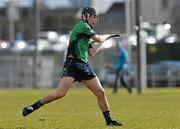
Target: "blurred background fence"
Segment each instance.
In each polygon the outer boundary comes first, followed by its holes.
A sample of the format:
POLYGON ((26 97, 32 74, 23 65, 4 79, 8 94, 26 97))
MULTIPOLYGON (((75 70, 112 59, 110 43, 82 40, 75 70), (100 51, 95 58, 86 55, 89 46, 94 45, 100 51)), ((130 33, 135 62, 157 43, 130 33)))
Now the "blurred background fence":
MULTIPOLYGON (((65 51, 58 52, 56 51, 47 51, 49 50, 38 52, 36 73, 36 77, 34 74, 34 51, 29 52, 25 51, 24 52, 0 51, 0 86, 3 87, 14 88, 19 87, 17 88, 26 87, 34 87, 34 80, 38 88, 39 87, 56 87, 61 76, 63 66, 63 62, 65 59, 65 51)), ((167 51, 157 51, 157 49, 162 49, 162 48, 166 49, 167 46, 163 44, 159 45, 148 45, 147 48, 147 78, 147 87, 164 87, 168 86, 172 87, 176 87, 180 85, 180 62, 173 59, 180 58, 173 55, 174 54, 169 55, 169 52, 174 51, 173 53, 178 53, 180 46, 179 42, 176 46, 176 50, 172 47, 168 47, 167 51), (150 58, 153 56, 155 58, 150 58)), ((95 57, 90 57, 89 63, 93 66, 101 81, 105 86, 112 86, 114 82, 115 76, 114 69, 106 67, 106 64, 112 64, 115 58, 114 53, 115 55, 115 49, 113 46, 112 48, 104 49, 95 57)), ((135 59, 132 59, 133 63, 129 64, 127 71, 128 72, 126 80, 127 78, 132 86, 136 86, 136 76, 137 72, 136 67, 135 48, 131 48, 135 59)))
POLYGON ((179 52, 180 48, 180 44, 179 40, 180 34, 180 24, 179 19, 180 15, 179 11, 180 3, 178 0, 67 0, 63 1, 59 0, 0 0, 0 87, 10 88, 21 87, 56 87, 62 72, 63 64, 65 58, 66 50, 68 43, 68 35, 73 26, 80 18, 80 13, 83 7, 88 6, 96 8, 100 18, 99 23, 96 25, 95 30, 98 34, 115 33, 121 33, 125 35, 122 39, 109 40, 107 44, 97 56, 90 58, 89 62, 93 65, 94 68, 104 86, 112 86, 115 78, 114 69, 107 67, 107 64, 112 64, 117 55, 114 44, 117 42, 125 42, 128 47, 128 51, 130 56, 130 60, 126 78, 132 86, 136 87, 139 85, 138 78, 144 79, 144 85, 148 87, 176 87, 180 86, 180 56, 179 52), (142 74, 140 78, 138 72, 142 74))
POLYGON ((38 88, 39 87, 52 87, 56 85, 57 85, 57 81, 59 80, 63 62, 64 54, 65 53, 55 52, 40 53, 42 54, 37 57, 37 67, 38 68, 34 69, 34 54, 31 52, 27 53, 23 53, 16 52, 12 53, 0 54, 0 72, 1 70, 0 77, 0 83, 1 87, 7 87, 11 88, 20 87, 18 88, 25 87, 31 87, 33 88, 36 84, 38 88), (36 75, 34 74, 34 70, 36 70, 36 75))

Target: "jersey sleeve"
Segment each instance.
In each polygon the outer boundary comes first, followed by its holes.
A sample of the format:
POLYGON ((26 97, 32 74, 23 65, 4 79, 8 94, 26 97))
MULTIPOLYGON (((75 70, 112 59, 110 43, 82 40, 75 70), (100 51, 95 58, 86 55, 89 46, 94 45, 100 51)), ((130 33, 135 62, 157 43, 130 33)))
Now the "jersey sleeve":
POLYGON ((83 28, 83 33, 84 33, 89 37, 93 37, 91 36, 95 35, 94 29, 93 31, 88 25, 85 25, 83 28))

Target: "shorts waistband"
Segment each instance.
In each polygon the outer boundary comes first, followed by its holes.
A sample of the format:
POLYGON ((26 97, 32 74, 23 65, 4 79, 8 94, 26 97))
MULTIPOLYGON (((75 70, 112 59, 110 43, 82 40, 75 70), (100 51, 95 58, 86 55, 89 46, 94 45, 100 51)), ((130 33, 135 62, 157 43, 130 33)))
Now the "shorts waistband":
POLYGON ((67 60, 70 60, 82 63, 87 63, 77 58, 71 57, 67 57, 67 60))

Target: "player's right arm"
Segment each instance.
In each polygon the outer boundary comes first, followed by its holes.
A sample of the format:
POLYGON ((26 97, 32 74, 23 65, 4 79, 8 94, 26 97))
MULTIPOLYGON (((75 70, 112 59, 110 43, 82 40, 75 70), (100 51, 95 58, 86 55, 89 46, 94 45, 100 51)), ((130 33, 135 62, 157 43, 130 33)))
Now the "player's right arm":
POLYGON ((101 48, 104 42, 110 35, 108 34, 102 35, 98 35, 96 34, 91 37, 97 44, 96 46, 91 46, 93 47, 89 48, 89 55, 91 56, 95 56, 101 48))
POLYGON ((96 34, 91 37, 95 42, 102 44, 101 43, 103 42, 111 35, 107 34, 101 35, 96 34))

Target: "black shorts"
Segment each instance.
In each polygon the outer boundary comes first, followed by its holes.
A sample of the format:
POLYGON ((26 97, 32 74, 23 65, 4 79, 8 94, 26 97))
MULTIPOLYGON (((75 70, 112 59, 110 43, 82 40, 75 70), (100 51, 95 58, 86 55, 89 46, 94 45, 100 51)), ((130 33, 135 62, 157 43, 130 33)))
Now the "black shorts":
POLYGON ((65 76, 69 76, 74 78, 76 80, 74 81, 89 80, 95 77, 96 75, 94 71, 89 64, 82 61, 78 59, 74 58, 67 58, 64 64, 63 68, 63 72, 62 77, 65 76))

